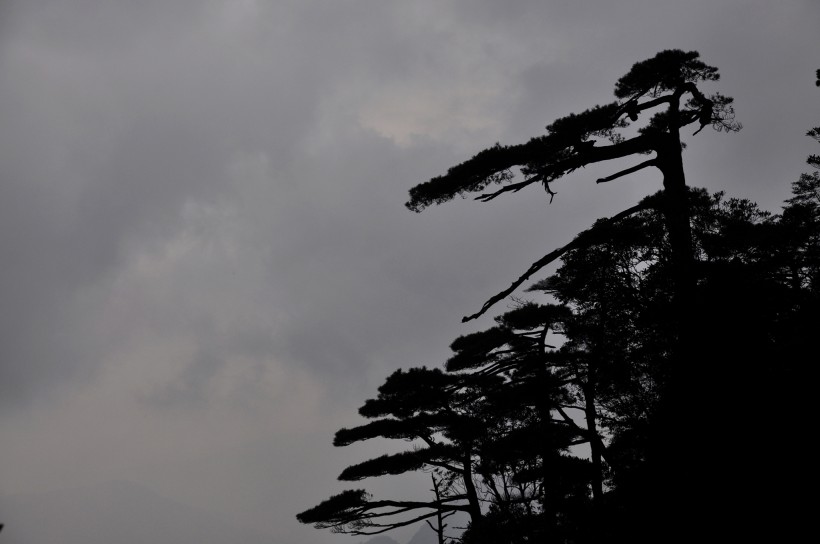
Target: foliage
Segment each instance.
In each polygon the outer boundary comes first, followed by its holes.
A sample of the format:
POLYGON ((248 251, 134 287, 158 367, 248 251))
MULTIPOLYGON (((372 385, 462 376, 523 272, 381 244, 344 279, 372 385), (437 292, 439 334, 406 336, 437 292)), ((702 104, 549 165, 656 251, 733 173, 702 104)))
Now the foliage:
MULTIPOLYGON (((463 544, 537 542, 794 540, 811 516, 799 492, 807 469, 782 448, 809 426, 813 340, 820 323, 820 173, 803 174, 792 186, 792 196, 777 216, 748 201, 685 186, 679 129, 693 123, 721 130, 737 130, 729 97, 702 94, 696 84, 718 80, 717 70, 699 60, 698 53, 670 50, 637 64, 616 85, 617 102, 558 119, 547 127, 547 134, 520 146, 495 146, 412 190, 408 207, 415 210, 503 182, 501 190, 477 197, 485 201, 540 181, 552 195, 549 183, 589 163, 654 152, 654 158, 603 179, 608 182, 651 165, 664 174, 664 190, 607 219, 601 219, 569 243, 537 261, 506 290, 491 298, 471 319, 481 315, 550 263, 561 262, 554 273, 528 287, 534 301, 518 300, 487 329, 456 338, 443 370, 419 368, 393 373, 359 412, 371 422, 336 433, 335 446, 377 438, 409 441, 409 450, 368 460, 345 469, 339 479, 350 480, 419 471, 433 472, 435 498, 427 501, 374 500, 363 490, 347 490, 296 516, 301 522, 352 534, 373 534, 436 517, 444 540, 442 517, 458 511, 469 514, 469 527, 461 537, 463 544), (660 109, 629 139, 619 133, 645 111, 660 109), (519 165, 524 180, 515 182, 511 167, 519 165), (792 408, 786 419, 778 409, 787 401, 792 408)), ((820 142, 820 127, 807 134, 820 142)), ((816 154, 807 163, 820 168, 816 154)))
MULTIPOLYGON (((718 80, 717 69, 700 62, 698 53, 668 50, 635 65, 616 85, 616 95, 621 101, 591 108, 579 114, 571 114, 549 124, 546 135, 537 137, 524 144, 509 146, 496 145, 479 153, 471 159, 451 168, 445 175, 434 178, 411 189, 407 208, 417 212, 432 204, 440 204, 458 195, 482 191, 492 184, 507 183, 501 190, 477 196, 479 200, 489 201, 504 192, 517 191, 533 183, 540 182, 552 196, 550 183, 588 164, 652 152, 662 153, 668 145, 661 133, 676 133, 682 127, 696 122, 723 130, 738 130, 741 126, 735 122, 731 99, 718 94, 706 96, 697 88, 696 83, 718 80), (641 134, 627 139, 619 131, 638 120, 640 114, 664 105, 670 106, 674 114, 670 116, 670 109, 655 114, 641 134), (525 179, 515 183, 511 169, 518 166, 525 179), (680 102, 684 94, 691 96, 681 109, 680 102), (597 146, 607 140, 611 145, 597 146)), ((666 166, 656 160, 641 167, 656 166, 662 169, 666 166)))

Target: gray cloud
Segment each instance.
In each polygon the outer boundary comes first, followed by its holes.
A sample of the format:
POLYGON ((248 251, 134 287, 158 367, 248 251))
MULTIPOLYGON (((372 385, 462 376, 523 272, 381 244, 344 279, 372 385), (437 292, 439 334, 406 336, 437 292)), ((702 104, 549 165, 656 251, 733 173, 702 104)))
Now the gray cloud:
MULTIPOLYGON (((336 490, 333 478, 344 466, 381 445, 338 451, 329 446, 333 430, 356 421, 355 409, 394 368, 442 362, 454 337, 474 329, 458 323, 533 261, 602 215, 612 214, 660 187, 652 174, 598 187, 592 167, 555 186, 560 194, 552 206, 536 189, 484 205, 462 200, 416 215, 403 209, 407 189, 493 143, 521 141, 540 133, 553 118, 612 99, 612 83, 634 63, 664 48, 697 49, 724 74, 719 90, 735 97, 744 132, 734 135, 704 133, 690 140, 685 159, 690 183, 749 197, 776 211, 812 146, 802 134, 816 122, 814 37, 819 8, 811 2, 786 2, 775 11, 764 1, 699 2, 410 2, 103 2, 74 0, 0 3, 0 302, 0 477, 5 494, 42 492, 121 479, 135 481, 183 504, 221 512, 235 522, 287 542, 329 541, 330 537, 296 525, 292 515, 336 490)), ((402 483, 414 492, 425 491, 424 483, 402 483)))

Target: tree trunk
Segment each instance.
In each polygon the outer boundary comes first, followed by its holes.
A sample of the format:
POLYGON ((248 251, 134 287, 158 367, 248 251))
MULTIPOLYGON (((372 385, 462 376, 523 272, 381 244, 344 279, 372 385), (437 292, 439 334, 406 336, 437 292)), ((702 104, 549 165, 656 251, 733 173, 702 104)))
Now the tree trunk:
POLYGON ((587 382, 583 388, 585 400, 585 415, 589 439, 593 472, 592 486, 593 504, 596 511, 600 508, 600 504, 603 497, 603 470, 601 444, 597 435, 597 413, 594 402, 595 396, 594 379, 594 368, 589 368, 587 382))
POLYGON ((463 461, 463 481, 468 501, 469 514, 471 518, 472 523, 477 523, 482 517, 477 491, 473 482, 473 476, 471 462, 471 456, 468 450, 463 461))
MULTIPOLYGON (((444 532, 445 526, 443 522, 443 517, 440 506, 437 512, 437 524, 435 528, 428 521, 428 525, 433 529, 437 536, 438 544, 445 544, 444 539, 444 532)), ((431 474, 431 478, 433 483, 433 491, 435 495, 437 504, 441 506, 441 497, 439 487, 439 482, 435 480, 435 475, 431 474)))
MULTIPOLYGON (((557 507, 555 493, 550 484, 551 474, 550 462, 552 453, 545 436, 541 439, 541 453, 542 463, 541 468, 544 524, 546 540, 551 541, 556 536, 556 515, 557 507)), ((541 383, 543 394, 539 396, 537 407, 539 416, 546 434, 548 425, 551 420, 551 409, 548 396, 549 382, 548 361, 546 357, 546 339, 551 323, 546 323, 539 337, 539 360, 543 359, 543 364, 537 364, 538 379, 541 383)))
POLYGON ((673 101, 669 109, 670 129, 658 148, 658 165, 663 174, 664 192, 664 215, 670 243, 673 286, 670 326, 675 338, 661 390, 661 400, 652 425, 654 429, 647 453, 647 500, 646 511, 649 521, 647 529, 654 535, 645 534, 648 540, 673 541, 684 538, 684 533, 703 527, 705 507, 703 494, 708 485, 701 470, 705 466, 702 459, 708 447, 698 427, 704 421, 697 407, 711 404, 698 391, 700 387, 698 380, 705 376, 702 357, 697 353, 695 332, 696 284, 688 192, 683 168, 681 139, 677 128, 678 102, 673 101))

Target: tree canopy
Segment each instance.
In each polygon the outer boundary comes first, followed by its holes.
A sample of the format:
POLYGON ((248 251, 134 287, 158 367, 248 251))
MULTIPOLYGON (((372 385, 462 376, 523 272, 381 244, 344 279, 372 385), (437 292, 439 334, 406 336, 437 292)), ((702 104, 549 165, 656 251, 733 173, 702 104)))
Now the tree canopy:
MULTIPOLYGON (((517 146, 495 146, 410 191, 409 208, 415 211, 472 192, 483 202, 539 182, 553 198, 552 182, 587 164, 636 155, 655 155, 639 164, 597 181, 608 182, 649 166, 661 170, 665 188, 612 217, 599 220, 568 243, 545 256, 466 321, 483 314, 552 262, 558 265, 553 273, 527 287, 530 299, 513 298, 513 308, 496 317, 492 327, 456 338, 442 369, 424 367, 395 371, 359 411, 370 422, 337 432, 333 445, 342 446, 369 439, 404 440, 408 450, 367 460, 344 469, 339 479, 349 481, 421 471, 432 473, 435 494, 423 501, 373 499, 363 488, 345 491, 296 516, 301 522, 352 534, 373 534, 437 518, 440 541, 444 541, 443 517, 462 511, 469 517, 469 529, 458 538, 465 544, 539 542, 788 540, 797 536, 811 517, 800 490, 809 470, 784 449, 809 426, 813 337, 820 325, 820 172, 803 174, 795 183, 780 215, 762 210, 753 202, 686 186, 681 157, 680 129, 690 125, 738 131, 729 97, 701 92, 697 85, 719 80, 717 69, 702 62, 696 52, 669 50, 637 64, 615 84, 616 102, 560 118, 548 126, 546 135, 517 146), (652 115, 629 136, 623 133, 646 113, 652 115), (492 184, 502 188, 481 194, 492 184), (510 171, 520 167, 521 180, 510 171)), ((820 169, 818 155, 809 156, 808 165, 820 169)), ((820 127, 807 133, 820 142, 820 127)))
POLYGON ((699 61, 699 53, 668 49, 649 59, 635 64, 630 71, 616 82, 615 95, 619 100, 558 119, 547 126, 547 134, 531 139, 528 143, 509 146, 496 145, 449 169, 446 174, 434 178, 411 189, 407 208, 417 212, 433 204, 440 204, 460 195, 483 191, 492 184, 505 184, 501 189, 476 196, 477 200, 488 201, 506 192, 517 191, 531 184, 541 183, 552 196, 551 183, 581 167, 594 163, 654 152, 659 155, 634 167, 597 181, 609 181, 650 166, 659 168, 665 175, 674 165, 669 153, 679 155, 678 138, 674 137, 680 128, 697 122, 701 128, 710 125, 717 130, 737 131, 741 127, 734 119, 732 99, 717 93, 706 96, 696 87, 699 82, 719 80, 717 69, 699 61), (621 133, 643 114, 661 107, 666 108, 654 113, 636 135, 628 138, 621 133), (519 167, 524 179, 515 183, 512 167, 519 167))

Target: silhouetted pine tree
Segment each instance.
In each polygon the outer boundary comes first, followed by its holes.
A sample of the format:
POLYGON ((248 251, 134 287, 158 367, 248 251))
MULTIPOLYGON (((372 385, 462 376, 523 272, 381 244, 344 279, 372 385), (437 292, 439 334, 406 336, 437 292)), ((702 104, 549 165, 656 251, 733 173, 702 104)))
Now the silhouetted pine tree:
MULTIPOLYGON (((494 183, 504 184, 500 189, 478 195, 477 200, 489 201, 506 192, 517 191, 539 182, 553 198, 552 184, 562 177, 590 164, 640 155, 655 154, 636 165, 598 180, 608 182, 649 167, 657 168, 662 173, 664 190, 652 203, 662 214, 668 238, 670 262, 668 279, 674 293, 673 306, 670 310, 673 360, 668 366, 669 378, 662 384, 662 406, 656 411, 652 443, 646 455, 652 459, 652 488, 644 490, 655 497, 652 505, 657 526, 646 531, 646 535, 655 535, 659 527, 681 524, 689 515, 680 505, 692 503, 702 487, 699 468, 688 472, 673 492, 668 482, 681 479, 680 468, 685 459, 689 465, 703 466, 702 445, 689 413, 689 398, 706 372, 701 363, 703 358, 696 348, 696 285, 688 193, 682 161, 681 128, 697 124, 696 133, 708 125, 718 130, 736 131, 741 127, 734 120, 732 99, 717 93, 706 96, 697 85, 720 79, 717 69, 702 62, 695 51, 666 50, 649 59, 638 63, 616 83, 615 92, 618 101, 559 119, 547 126, 547 134, 521 145, 495 146, 452 168, 446 174, 412 188, 407 207, 415 211, 452 199, 456 195, 483 191, 494 183), (625 136, 625 129, 650 111, 654 114, 630 136, 625 136), (519 166, 523 179, 519 181, 510 170, 519 166)), ((587 231, 565 246, 538 261, 507 289, 487 301, 479 312, 464 319, 477 318, 494 304, 510 294, 533 274, 568 251, 589 244, 591 233, 587 231)), ((611 223, 645 209, 649 202, 645 201, 611 218, 611 223)))
POLYGON ((357 481, 372 477, 401 474, 423 470, 435 470, 440 472, 438 496, 429 501, 374 500, 363 490, 348 490, 296 516, 299 521, 338 532, 362 535, 378 534, 399 527, 459 511, 467 513, 474 519, 482 515, 472 475, 476 435, 482 431, 464 405, 462 386, 457 377, 448 375, 437 369, 414 368, 407 371, 398 370, 390 376, 380 388, 378 398, 367 400, 360 410, 360 415, 374 420, 367 424, 336 432, 334 446, 344 446, 357 442, 376 438, 404 440, 412 444, 410 449, 400 453, 384 455, 346 468, 338 478, 343 481, 357 481))
MULTIPOLYGON (((410 450, 365 461, 345 469, 339 479, 353 480, 421 470, 434 472, 435 496, 431 501, 374 500, 363 490, 348 490, 297 516, 301 522, 352 534, 373 534, 414 523, 462 511, 471 516, 463 544, 542 542, 609 542, 797 541, 814 515, 804 493, 817 483, 810 462, 794 456, 810 437, 816 345, 813 337, 820 329, 820 173, 801 175, 780 216, 760 210, 754 203, 686 187, 682 170, 680 128, 693 124, 737 131, 729 98, 704 95, 695 85, 718 78, 716 69, 701 62, 696 52, 666 51, 633 67, 615 86, 619 101, 558 120, 548 127, 548 134, 519 146, 495 146, 411 191, 410 208, 415 210, 499 183, 504 187, 477 197, 484 201, 540 181, 552 197, 551 183, 581 166, 636 154, 655 153, 651 159, 600 180, 604 183, 652 165, 663 173, 664 189, 611 218, 599 220, 567 245, 548 254, 468 320, 481 315, 548 264, 560 260, 556 273, 528 288, 551 303, 522 302, 496 319, 494 327, 455 339, 445 372, 420 368, 393 373, 359 412, 372 422, 336 433, 338 446, 373 438, 411 441, 410 450), (650 109, 656 114, 630 138, 618 134, 650 109), (509 169, 520 165, 524 178, 517 182, 509 169), (578 445, 588 446, 589 455, 573 455, 578 445), (554 334, 560 346, 547 343, 554 334)), ((820 169, 820 157, 811 155, 808 164, 820 169)), ((807 134, 820 141, 820 127, 807 134)))

